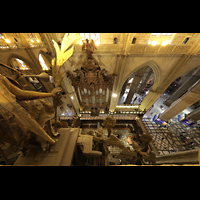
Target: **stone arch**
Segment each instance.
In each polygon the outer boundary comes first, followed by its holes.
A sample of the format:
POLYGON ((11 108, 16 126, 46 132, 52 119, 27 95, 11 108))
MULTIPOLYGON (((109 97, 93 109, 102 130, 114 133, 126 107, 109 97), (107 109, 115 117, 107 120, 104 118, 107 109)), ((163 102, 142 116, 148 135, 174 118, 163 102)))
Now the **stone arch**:
MULTIPOLYGON (((154 83, 152 87, 151 87, 149 91, 155 90, 159 85, 161 80, 160 81, 161 77, 161 73, 159 65, 155 62, 151 60, 152 61, 149 61, 137 67, 128 73, 127 75, 122 82, 122 84, 120 90, 120 96, 121 98, 124 91, 125 87, 124 89, 124 84, 126 83, 129 78, 130 77, 139 70, 143 68, 146 68, 147 70, 147 67, 151 68, 152 72, 153 70, 154 76, 154 83)), ((129 102, 130 100, 130 98, 133 94, 129 92, 126 98, 125 103, 129 102)), ((120 100, 121 101, 119 98, 118 102, 118 104, 120 100)), ((135 90, 134 88, 132 92, 135 90)), ((133 87, 135 87, 134 85, 133 87)))
POLYGON ((38 52, 37 58, 39 58, 40 53, 41 54, 46 58, 47 58, 47 59, 51 65, 51 60, 52 60, 51 56, 46 53, 45 51, 41 50, 38 52))
POLYGON ((47 55, 44 51, 40 50, 42 51, 39 51, 37 57, 39 62, 41 67, 42 67, 43 70, 50 70, 51 68, 51 57, 47 55), (40 63, 41 59, 40 61, 40 56, 41 56, 43 61, 41 61, 45 63, 41 64, 43 63, 40 63), (46 69, 47 66, 48 69, 46 69), (42 65, 44 64, 44 66, 42 65))
POLYGON ((161 80, 161 71, 160 67, 155 61, 151 60, 152 61, 149 61, 143 64, 136 68, 131 71, 130 72, 123 80, 120 87, 120 92, 121 90, 123 85, 128 78, 134 73, 140 69, 144 67, 148 67, 147 66, 151 67, 154 73, 155 78, 153 87, 151 89, 155 90, 159 85, 161 80))
POLYGON ((20 55, 16 54, 11 54, 8 59, 7 61, 7 65, 10 66, 11 62, 11 59, 14 58, 18 58, 22 60, 36 73, 34 64, 29 60, 26 58, 20 55))

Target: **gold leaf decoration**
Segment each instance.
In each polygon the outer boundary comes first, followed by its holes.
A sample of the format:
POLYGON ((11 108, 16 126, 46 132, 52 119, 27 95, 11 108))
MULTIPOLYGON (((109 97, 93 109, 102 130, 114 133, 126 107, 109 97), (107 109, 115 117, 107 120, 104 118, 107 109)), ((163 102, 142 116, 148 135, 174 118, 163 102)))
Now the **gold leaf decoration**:
POLYGON ((70 34, 65 34, 65 35, 62 41, 61 46, 61 51, 57 43, 53 40, 51 41, 53 41, 56 52, 56 59, 57 57, 56 65, 63 65, 65 61, 71 57, 73 53, 74 48, 72 47, 73 43, 82 38, 79 34, 75 33, 68 33, 70 34))
POLYGON ((59 47, 57 43, 53 40, 54 47, 56 51, 56 60, 55 57, 52 61, 52 73, 54 81, 55 87, 59 87, 61 83, 62 79, 64 76, 64 72, 59 73, 60 68, 64 63, 66 61, 72 56, 74 50, 74 46, 73 44, 78 40, 82 38, 79 34, 75 33, 67 33, 69 34, 65 34, 65 35, 63 38, 61 45, 61 50, 59 47))

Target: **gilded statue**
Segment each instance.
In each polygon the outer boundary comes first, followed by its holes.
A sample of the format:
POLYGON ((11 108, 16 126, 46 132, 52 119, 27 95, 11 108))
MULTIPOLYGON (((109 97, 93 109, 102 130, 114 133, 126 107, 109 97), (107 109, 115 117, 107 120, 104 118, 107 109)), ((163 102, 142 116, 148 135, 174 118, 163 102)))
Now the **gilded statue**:
MULTIPOLYGON (((47 113, 51 116, 48 117, 38 118, 38 116, 34 116, 30 114, 31 110, 30 109, 31 105, 27 102, 30 100, 36 100, 48 97, 54 97, 57 92, 61 90, 61 88, 54 88, 51 93, 46 93, 30 91, 26 91, 21 89, 12 83, 4 76, 0 74, 0 108, 1 106, 0 112, 1 122, 8 120, 8 126, 11 126, 9 136, 15 138, 11 143, 14 141, 19 145, 19 142, 23 147, 23 143, 30 138, 30 132, 38 136, 37 139, 41 144, 44 151, 48 148, 43 144, 47 142, 54 145, 55 140, 45 131, 43 127, 46 122, 51 118, 53 118, 54 114, 54 110, 51 110, 52 106, 43 101, 43 103, 38 101, 35 106, 40 104, 43 109, 43 114, 47 113), (11 127, 17 127, 15 130, 11 127), (21 138, 17 136, 21 134, 21 138), (20 102, 25 105, 20 105, 20 102), (26 109, 27 106, 27 111, 26 109), (46 112, 45 110, 46 107, 46 112)), ((4 136, 7 137, 8 127, 7 129, 1 128, 1 137, 0 139, 4 141, 4 136)), ((35 112, 32 110, 33 114, 35 112)))
POLYGON ((7 142, 13 145, 19 145, 20 150, 33 149, 41 149, 46 152, 50 147, 52 145, 56 142, 54 138, 57 135, 52 129, 50 120, 55 116, 55 119, 58 119, 55 115, 57 106, 58 105, 62 104, 60 99, 62 95, 60 95, 62 91, 61 84, 62 79, 64 76, 64 72, 60 72, 60 68, 63 64, 73 53, 74 47, 73 43, 77 40, 81 38, 79 35, 72 33, 70 34, 65 34, 61 45, 61 49, 59 48, 57 43, 53 41, 56 52, 56 58, 53 59, 52 73, 54 81, 55 87, 50 93, 46 93, 33 91, 29 91, 23 90, 23 86, 22 86, 16 81, 22 74, 16 70, 9 67, 3 64, 3 66, 12 70, 15 71, 15 75, 11 77, 3 76, 5 75, 0 74, 0 123, 1 127, 0 134, 0 143, 7 142), (44 99, 47 97, 53 97, 53 106, 44 99), (40 147, 37 145, 40 144, 40 147), (6 125, 8 125, 6 129, 6 125))

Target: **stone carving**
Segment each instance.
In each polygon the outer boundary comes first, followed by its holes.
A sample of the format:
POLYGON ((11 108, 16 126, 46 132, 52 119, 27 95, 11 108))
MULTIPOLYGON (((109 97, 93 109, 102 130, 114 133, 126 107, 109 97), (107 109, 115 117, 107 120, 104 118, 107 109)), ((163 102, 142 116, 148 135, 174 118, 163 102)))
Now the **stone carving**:
POLYGON ((67 77, 71 80, 72 84, 72 86, 74 86, 79 102, 83 109, 90 110, 94 116, 97 116, 100 109, 104 109, 109 108, 110 101, 111 97, 111 93, 114 81, 115 74, 108 74, 107 70, 106 69, 102 69, 97 65, 96 65, 94 60, 92 59, 88 59, 86 63, 80 68, 82 69, 78 69, 74 70, 75 74, 70 71, 67 71, 67 77))
POLYGON ((49 129, 49 123, 47 123, 54 115, 54 110, 52 106, 46 101, 40 98, 54 97, 57 92, 61 91, 61 88, 54 88, 51 93, 44 93, 40 92, 28 91, 23 90, 18 87, 19 84, 14 79, 10 78, 6 78, 6 76, 0 75, 0 125, 1 123, 0 140, 3 142, 7 142, 13 145, 18 145, 21 150, 25 149, 42 148, 43 151, 45 151, 49 148, 49 144, 54 144, 55 140, 50 135, 51 132, 47 133, 45 130, 49 129), (37 145, 40 144, 40 146, 37 145))
POLYGON ((96 135, 97 137, 102 138, 103 134, 103 128, 104 127, 100 126, 97 128, 96 135))
POLYGON ((82 43, 83 43, 82 46, 82 51, 85 51, 87 55, 87 59, 93 59, 92 53, 93 54, 95 48, 97 51, 97 48, 94 41, 92 39, 90 43, 89 42, 88 38, 87 40, 86 38, 86 42, 85 44, 83 40, 82 43))
POLYGON ((103 119, 104 127, 107 128, 108 132, 108 137, 110 137, 111 131, 113 126, 114 128, 116 121, 117 120, 109 116, 104 120, 103 119))
POLYGON ((149 142, 153 141, 152 140, 152 136, 151 135, 144 132, 143 133, 140 137, 140 141, 143 143, 139 145, 138 143, 133 140, 132 143, 132 145, 134 149, 137 154, 137 156, 134 160, 133 163, 136 164, 141 164, 141 165, 145 164, 145 162, 153 164, 155 164, 156 161, 155 154, 149 147, 149 142))
POLYGON ((68 69, 67 73, 67 77, 71 80, 72 84, 72 86, 74 86, 79 102, 81 106, 80 110, 91 111, 91 116, 98 116, 101 110, 105 110, 105 112, 108 112, 109 104, 110 106, 111 93, 114 81, 114 79, 116 75, 114 73, 109 75, 106 69, 101 69, 101 67, 96 63, 94 58, 92 55, 95 49, 97 49, 97 48, 93 40, 89 41, 90 40, 86 39, 86 44, 83 40, 82 43, 82 51, 85 51, 87 55, 87 60, 85 64, 79 69, 74 70, 75 75, 70 71, 68 69))
POLYGON ((76 126, 76 128, 81 126, 81 122, 80 117, 76 117, 75 119, 74 117, 71 127, 75 128, 76 126))
MULTIPOLYGON (((119 158, 126 158, 128 164, 129 163, 139 165, 151 164, 155 164, 156 160, 155 154, 150 148, 148 143, 152 141, 152 137, 150 134, 144 133, 139 137, 139 143, 133 140, 132 139, 132 144, 134 151, 131 151, 129 147, 125 147, 124 145, 113 133, 112 127, 114 127, 115 123, 115 119, 109 116, 104 121, 104 127, 108 129, 109 136, 108 138, 102 137, 103 129, 104 128, 100 127, 95 131, 91 131, 87 133, 93 136, 94 143, 98 150, 102 151, 102 153, 104 148, 103 148, 101 144, 106 144, 114 146, 118 146, 122 150, 119 155, 116 156, 119 158), (102 133, 100 134, 100 136, 98 132, 102 133)), ((104 159, 106 158, 106 157, 103 153, 104 159)))
MULTIPOLYGON (((52 74, 54 81, 55 87, 59 87, 61 86, 61 82, 64 76, 65 71, 60 72, 60 69, 61 67, 67 59, 68 60, 72 55, 74 50, 74 46, 73 44, 78 40, 82 38, 79 34, 73 33, 69 33, 64 35, 61 45, 61 50, 59 47, 57 43, 53 40, 52 39, 56 52, 56 56, 52 61, 52 74)), ((61 94, 57 93, 57 94, 54 98, 53 104, 55 109, 55 130, 57 133, 57 106, 58 106, 62 105, 62 101, 60 100, 62 96, 61 94)))

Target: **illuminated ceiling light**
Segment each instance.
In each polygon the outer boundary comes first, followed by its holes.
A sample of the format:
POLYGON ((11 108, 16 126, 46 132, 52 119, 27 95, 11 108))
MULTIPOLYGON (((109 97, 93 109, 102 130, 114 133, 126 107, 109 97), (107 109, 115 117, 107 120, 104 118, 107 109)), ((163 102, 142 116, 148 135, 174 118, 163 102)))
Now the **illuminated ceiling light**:
POLYGON ((96 40, 99 41, 100 44, 100 33, 96 33, 96 40))
POLYGON ((72 95, 71 97, 72 101, 74 98, 72 95))
POLYGON ((48 70, 48 68, 41 54, 39 54, 39 61, 41 65, 43 70, 48 70))
POLYGON ((162 46, 164 46, 168 44, 169 42, 169 40, 164 41, 162 42, 162 46))
POLYGON ((34 43, 34 40, 31 39, 30 41, 33 43, 34 43))
POLYGON ((10 40, 6 39, 4 40, 8 43, 10 43, 10 40))
POLYGON ((100 41, 98 40, 94 43, 98 46, 100 43, 100 41))
POLYGON ((157 43, 157 41, 152 41, 151 45, 152 44, 154 47, 157 43))
POLYGON ((167 44, 166 41, 163 41, 162 44, 162 46, 165 46, 167 44))
POLYGON ((40 41, 37 39, 36 41, 39 43, 40 41))
POLYGON ((118 108, 138 108, 139 106, 138 105, 128 106, 120 105, 115 106, 118 108))
POLYGON ((91 40, 95 40, 95 34, 94 33, 90 33, 90 38, 91 40))
POLYGON ((148 44, 151 44, 151 40, 150 41, 149 39, 148 44))
POLYGON ((112 95, 114 98, 118 96, 116 95, 118 94, 114 93, 112 95))
POLYGON ((84 37, 84 33, 80 33, 80 35, 83 39, 84 37))
POLYGON ((0 35, 0 40, 1 38, 5 39, 5 38, 2 34, 1 32, 0 35))
POLYGON ((85 39, 88 39, 89 41, 89 33, 85 33, 85 39))

